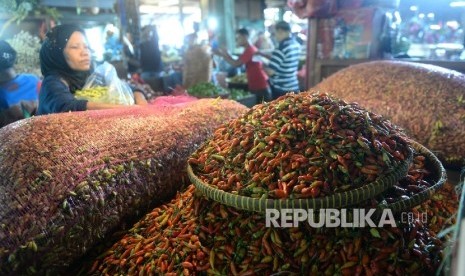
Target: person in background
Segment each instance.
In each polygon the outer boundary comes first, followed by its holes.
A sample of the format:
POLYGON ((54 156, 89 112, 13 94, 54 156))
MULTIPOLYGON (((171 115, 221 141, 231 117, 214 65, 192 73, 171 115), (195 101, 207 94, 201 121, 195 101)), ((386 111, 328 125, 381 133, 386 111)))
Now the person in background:
POLYGON ((222 57, 233 66, 237 67, 243 65, 245 65, 249 91, 257 96, 257 98, 260 102, 265 101, 271 101, 271 92, 268 83, 268 78, 264 70, 261 62, 254 60, 254 55, 258 50, 249 40, 249 34, 248 29, 242 28, 236 31, 236 42, 238 46, 244 47, 244 52, 236 59, 232 58, 230 54, 226 51, 218 48, 213 50, 214 53, 222 57))
POLYGON ((119 40, 119 38, 116 34, 117 28, 111 25, 110 26, 106 32, 106 41, 104 45, 105 50, 104 59, 107 61, 114 61, 121 60, 122 56, 123 46, 119 40))
POLYGON ((183 46, 182 52, 185 53, 188 49, 191 46, 198 43, 200 27, 200 23, 198 22, 193 22, 192 29, 193 27, 193 32, 189 34, 184 37, 183 46))
MULTIPOLYGON (((44 77, 40 91, 38 113, 39 115, 72 111, 79 111, 116 108, 121 107, 127 107, 126 105, 108 104, 76 99, 74 93, 85 85, 87 79, 93 71, 90 48, 83 29, 75 25, 67 24, 62 25, 58 25, 48 32, 40 50, 40 55, 41 71, 44 77)), ((139 91, 133 91, 136 104, 143 105, 147 103, 144 94, 139 91)))
POLYGON ((289 92, 299 92, 299 84, 297 74, 299 63, 301 46, 292 36, 290 24, 284 21, 281 21, 275 24, 275 36, 279 46, 273 51, 271 55, 261 52, 256 53, 270 59, 269 66, 265 70, 268 75, 273 97, 275 99, 289 92))
POLYGON ((16 61, 17 54, 10 44, 2 40, 0 43, 0 127, 2 127, 13 122, 35 115, 38 104, 38 96, 41 82, 38 76, 30 74, 17 74, 14 68, 14 65, 16 61))
POLYGON ((140 65, 139 60, 135 57, 137 56, 136 49, 134 49, 133 41, 132 36, 130 32, 127 32, 125 36, 123 38, 123 52, 125 56, 127 63, 127 65, 128 73, 132 75, 138 71, 140 65))
POLYGON ((270 52, 271 53, 274 48, 274 46, 272 40, 266 35, 264 31, 259 31, 255 40, 254 45, 259 51, 267 53, 268 52, 270 52))
POLYGON ((157 31, 155 26, 147 25, 142 28, 142 40, 140 44, 139 50, 140 54, 140 60, 141 78, 145 81, 150 78, 158 77, 163 70, 163 66, 161 58, 161 52, 159 48, 159 40, 157 31))

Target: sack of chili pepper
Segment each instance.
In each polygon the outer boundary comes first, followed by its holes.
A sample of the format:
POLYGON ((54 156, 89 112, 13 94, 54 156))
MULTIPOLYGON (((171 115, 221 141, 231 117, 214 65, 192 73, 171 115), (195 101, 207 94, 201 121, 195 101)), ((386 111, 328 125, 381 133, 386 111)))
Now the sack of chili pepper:
POLYGON ((0 134, 0 255, 0 275, 19 275, 36 274, 63 275, 62 270, 85 253, 88 249, 125 224, 137 219, 148 210, 170 198, 186 183, 187 177, 185 164, 189 155, 210 136, 216 126, 245 112, 245 107, 233 101, 221 100, 199 100, 178 106, 152 106, 57 114, 30 118, 1 129, 0 134))
POLYGON ((365 108, 371 111, 384 116, 394 123, 403 128, 408 135, 434 152, 447 167, 459 168, 465 165, 465 144, 462 139, 465 135, 465 126, 464 122, 465 114, 465 75, 458 72, 433 65, 399 61, 373 61, 354 65, 339 71, 325 79, 313 88, 318 91, 323 91, 347 101, 356 101, 365 108))

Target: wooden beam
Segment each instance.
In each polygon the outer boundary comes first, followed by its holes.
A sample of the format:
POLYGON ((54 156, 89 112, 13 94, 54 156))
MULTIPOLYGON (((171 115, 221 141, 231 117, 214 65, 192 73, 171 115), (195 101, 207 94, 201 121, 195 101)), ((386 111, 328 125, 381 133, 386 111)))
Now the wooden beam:
POLYGON ((307 76, 306 83, 306 89, 312 88, 316 84, 315 73, 316 68, 317 50, 317 31, 318 19, 314 18, 308 18, 308 22, 307 57, 306 78, 307 76))

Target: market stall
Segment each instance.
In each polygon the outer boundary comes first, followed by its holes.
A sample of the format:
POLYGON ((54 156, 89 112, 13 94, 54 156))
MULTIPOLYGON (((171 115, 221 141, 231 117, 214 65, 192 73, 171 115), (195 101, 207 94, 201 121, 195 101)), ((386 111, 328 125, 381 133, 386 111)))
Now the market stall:
MULTIPOLYGON (((337 71, 352 65, 371 60, 392 59, 431 64, 436 65, 461 72, 465 72, 463 52, 464 30, 463 6, 446 2, 409 0, 399 1, 351 1, 338 1, 338 8, 331 14, 309 18, 309 36, 308 53, 307 84, 310 88, 337 71)), ((305 9, 301 8, 301 15, 306 16, 305 9)), ((298 3, 302 1, 294 1, 298 3)))

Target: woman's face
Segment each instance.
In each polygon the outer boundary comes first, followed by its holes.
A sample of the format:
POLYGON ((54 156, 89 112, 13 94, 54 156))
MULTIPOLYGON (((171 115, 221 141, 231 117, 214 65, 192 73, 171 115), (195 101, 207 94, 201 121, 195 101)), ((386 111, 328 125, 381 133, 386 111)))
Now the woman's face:
POLYGON ((75 31, 70 37, 68 41, 64 50, 64 55, 67 62, 70 68, 77 71, 86 71, 90 70, 91 62, 90 48, 89 47, 86 39, 84 35, 80 32, 75 31))

